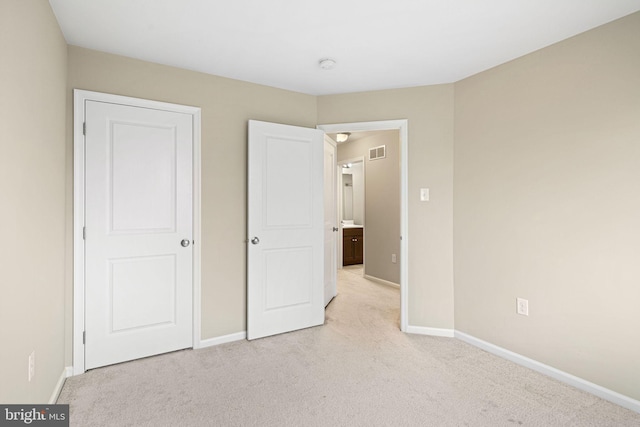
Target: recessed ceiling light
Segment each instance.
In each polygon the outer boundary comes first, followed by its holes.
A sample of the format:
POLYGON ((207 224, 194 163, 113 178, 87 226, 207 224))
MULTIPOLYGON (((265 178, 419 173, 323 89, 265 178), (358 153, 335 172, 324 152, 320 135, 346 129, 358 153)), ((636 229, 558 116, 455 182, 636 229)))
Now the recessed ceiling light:
POLYGON ((328 58, 327 58, 319 60, 319 67, 325 70, 329 70, 334 68, 336 64, 336 61, 332 59, 328 58))

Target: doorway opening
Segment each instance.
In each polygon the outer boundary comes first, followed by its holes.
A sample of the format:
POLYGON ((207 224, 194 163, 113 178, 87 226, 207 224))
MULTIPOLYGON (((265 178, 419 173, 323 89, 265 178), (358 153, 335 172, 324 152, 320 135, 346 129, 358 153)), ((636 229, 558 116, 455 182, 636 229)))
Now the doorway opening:
MULTIPOLYGON (((350 236, 345 236, 345 220, 347 226, 346 230, 362 227, 363 245, 363 274, 387 283, 400 283, 400 329, 406 333, 408 322, 408 243, 407 236, 408 214, 408 170, 407 166, 408 120, 381 121, 321 125, 317 127, 329 135, 340 133, 350 133, 349 137, 357 138, 359 134, 377 138, 393 135, 397 143, 395 160, 384 142, 376 146, 375 139, 369 142, 364 153, 357 153, 350 151, 338 157, 340 160, 338 170, 338 200, 341 235, 337 240, 337 266, 344 265, 344 239, 354 239, 350 236), (351 163, 352 167, 361 158, 363 166, 363 175, 373 172, 373 168, 382 169, 384 159, 388 165, 394 162, 399 169, 395 184, 382 172, 379 179, 380 190, 374 193, 367 192, 370 199, 384 199, 390 195, 398 198, 399 209, 395 210, 395 220, 387 221, 388 214, 374 215, 366 213, 367 209, 362 208, 362 215, 358 214, 357 199, 353 173, 351 179, 350 186, 345 193, 342 183, 342 165, 351 163), (384 240, 385 248, 377 254, 367 244, 369 238, 384 240), (377 235, 367 231, 368 226, 379 231, 377 235), (348 194, 351 189, 351 200, 345 200, 343 195, 348 194), (398 226, 384 226, 395 221, 398 226), (350 213, 354 219, 345 218, 350 213), (397 271, 394 276, 392 271, 395 266, 397 271), (389 184, 390 188, 385 188, 385 184, 389 184)), ((350 235, 359 231, 347 231, 350 235)), ((357 238, 353 244, 358 245, 357 238)), ((351 270, 357 267, 347 267, 351 270)))
MULTIPOLYGON (((338 268, 348 267, 352 272, 359 268, 364 276, 365 250, 364 240, 365 228, 365 218, 366 206, 365 202, 366 186, 364 157, 356 157, 338 161, 338 218, 342 241, 338 249, 339 254, 337 264, 338 268)), ((338 160, 340 157, 341 148, 338 144, 338 160)))

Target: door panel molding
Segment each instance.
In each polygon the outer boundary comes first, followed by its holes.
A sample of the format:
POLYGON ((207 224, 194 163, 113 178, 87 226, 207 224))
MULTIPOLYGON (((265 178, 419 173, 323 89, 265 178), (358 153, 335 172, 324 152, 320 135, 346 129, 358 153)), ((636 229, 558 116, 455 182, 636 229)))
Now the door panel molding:
POLYGON ((74 182, 73 259, 73 375, 85 373, 84 333, 85 329, 85 243, 84 238, 85 216, 85 157, 84 130, 86 102, 93 101, 188 114, 192 117, 193 144, 192 161, 193 186, 192 190, 193 228, 193 304, 192 308, 193 324, 193 348, 202 347, 201 336, 201 252, 200 248, 201 234, 201 108, 82 90, 74 89, 74 105, 73 109, 74 119, 73 131, 74 151, 74 182))
POLYGON ((401 189, 400 240, 400 270, 401 278, 400 282, 401 296, 400 311, 401 309, 400 330, 407 333, 408 323, 408 250, 409 246, 408 241, 408 120, 406 119, 395 120, 377 121, 318 125, 317 128, 322 130, 326 133, 369 131, 399 130, 400 146, 401 168, 401 189))

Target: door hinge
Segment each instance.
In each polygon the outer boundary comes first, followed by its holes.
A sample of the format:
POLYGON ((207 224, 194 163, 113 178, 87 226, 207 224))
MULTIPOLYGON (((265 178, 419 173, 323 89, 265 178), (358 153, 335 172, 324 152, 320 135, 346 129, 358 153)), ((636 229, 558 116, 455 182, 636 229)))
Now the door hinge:
POLYGON ((82 239, 85 240, 86 240, 86 227, 83 226, 82 233, 82 239))
POLYGON ((83 342, 81 343, 85 344, 86 342, 86 331, 83 331, 83 335, 82 338, 83 342))
POLYGON ((86 122, 83 122, 83 135, 87 136, 86 135, 86 122))

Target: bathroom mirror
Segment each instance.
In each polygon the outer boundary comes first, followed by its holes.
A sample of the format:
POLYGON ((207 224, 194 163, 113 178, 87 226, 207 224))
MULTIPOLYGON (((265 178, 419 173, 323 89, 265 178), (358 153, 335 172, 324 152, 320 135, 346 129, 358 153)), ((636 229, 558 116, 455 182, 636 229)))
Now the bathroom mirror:
POLYGON ((353 224, 362 225, 364 217, 364 184, 363 163, 361 162, 342 164, 341 184, 342 202, 341 221, 353 222, 353 224))

